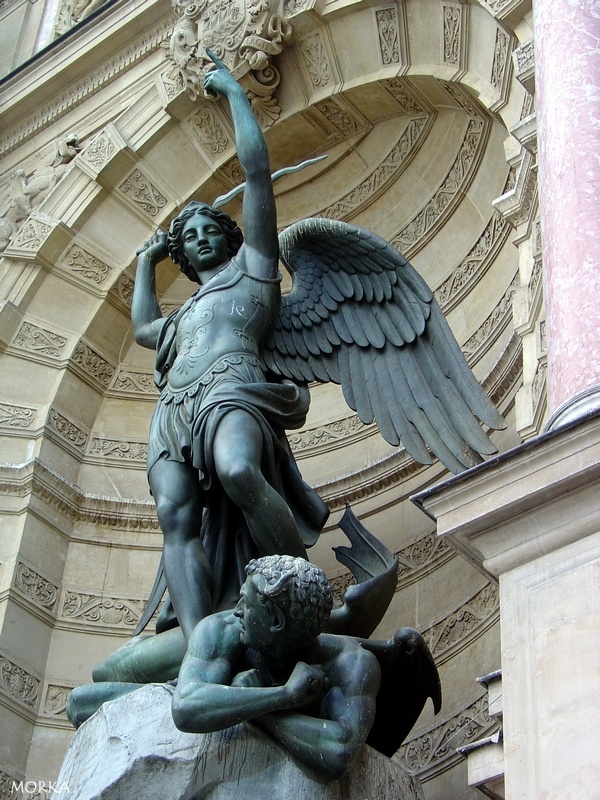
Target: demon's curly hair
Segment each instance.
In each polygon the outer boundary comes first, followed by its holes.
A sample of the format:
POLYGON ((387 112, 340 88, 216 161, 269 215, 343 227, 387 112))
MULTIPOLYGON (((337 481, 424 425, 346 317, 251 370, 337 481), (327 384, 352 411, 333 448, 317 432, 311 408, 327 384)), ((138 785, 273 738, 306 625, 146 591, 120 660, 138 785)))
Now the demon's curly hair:
POLYGON ((333 601, 332 588, 322 570, 303 558, 284 555, 272 555, 253 560, 246 566, 246 573, 251 580, 263 604, 268 607, 273 604, 283 611, 288 621, 292 623, 285 633, 290 639, 302 641, 319 635, 330 617, 333 601))
POLYGON ((235 221, 228 215, 203 202, 193 201, 186 206, 172 222, 167 237, 167 243, 169 254, 174 263, 178 264, 182 272, 192 281, 199 282, 198 278, 185 255, 183 249, 183 240, 182 235, 185 224, 189 219, 197 214, 208 216, 218 224, 222 230, 227 242, 230 257, 234 256, 240 248, 243 242, 243 234, 235 221))

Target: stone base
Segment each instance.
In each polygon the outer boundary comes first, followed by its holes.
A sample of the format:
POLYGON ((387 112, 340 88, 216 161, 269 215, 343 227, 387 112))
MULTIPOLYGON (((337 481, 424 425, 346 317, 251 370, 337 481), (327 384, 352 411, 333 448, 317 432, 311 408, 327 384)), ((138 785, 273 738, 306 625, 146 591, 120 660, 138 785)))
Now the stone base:
POLYGON ((244 800, 261 797, 270 800, 387 800, 422 800, 423 796, 419 783, 389 759, 365 745, 346 774, 339 780, 323 782, 308 776, 279 745, 265 735, 241 725, 214 734, 187 734, 176 729, 171 718, 172 686, 150 685, 106 704, 77 731, 68 751, 57 784, 68 787, 69 796, 78 800, 155 800, 162 797, 172 800, 244 800))

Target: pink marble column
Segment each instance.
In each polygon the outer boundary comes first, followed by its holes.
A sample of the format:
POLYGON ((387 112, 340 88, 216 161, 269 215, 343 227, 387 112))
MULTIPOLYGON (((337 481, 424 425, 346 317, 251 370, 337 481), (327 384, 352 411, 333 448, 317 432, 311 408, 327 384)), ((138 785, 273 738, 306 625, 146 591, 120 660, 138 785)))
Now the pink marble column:
POLYGON ((534 29, 539 157, 539 172, 547 331, 550 414, 549 427, 562 424, 600 406, 600 3, 596 0, 534 0, 534 29))

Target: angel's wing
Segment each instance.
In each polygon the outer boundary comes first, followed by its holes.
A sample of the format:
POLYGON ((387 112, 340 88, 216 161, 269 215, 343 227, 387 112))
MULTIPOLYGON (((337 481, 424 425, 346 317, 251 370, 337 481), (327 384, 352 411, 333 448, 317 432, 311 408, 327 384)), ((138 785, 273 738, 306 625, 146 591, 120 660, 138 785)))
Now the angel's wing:
POLYGON ((280 313, 264 350, 265 363, 275 373, 299 382, 315 381, 340 383, 346 401, 366 425, 375 421, 383 437, 394 446, 401 443, 419 463, 432 463, 429 449, 452 471, 459 472, 497 450, 472 414, 493 429, 504 428, 504 422, 472 374, 432 292, 410 263, 383 239, 364 229, 327 219, 305 219, 280 233, 280 257, 293 276, 292 293, 283 297, 280 313))

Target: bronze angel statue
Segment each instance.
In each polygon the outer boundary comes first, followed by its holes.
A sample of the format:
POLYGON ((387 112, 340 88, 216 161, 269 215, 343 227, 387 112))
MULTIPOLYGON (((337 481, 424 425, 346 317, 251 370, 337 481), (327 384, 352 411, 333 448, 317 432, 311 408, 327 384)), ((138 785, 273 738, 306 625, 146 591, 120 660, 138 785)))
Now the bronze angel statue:
POLYGON ((161 393, 152 419, 149 438, 148 477, 164 539, 162 568, 140 627, 144 628, 167 587, 170 600, 160 617, 159 630, 178 621, 187 639, 200 619, 235 602, 250 558, 282 553, 303 558, 328 518, 325 504, 302 480, 284 434, 303 425, 309 405, 308 382, 329 381, 341 384, 346 401, 364 423, 375 422, 388 443, 404 446, 417 461, 430 464, 434 455, 456 473, 496 451, 474 415, 492 429, 505 424, 473 376, 428 286, 404 257, 380 237, 347 223, 307 218, 279 234, 266 142, 243 90, 213 53, 216 68, 205 76, 206 92, 226 98, 231 109, 239 160, 245 172, 242 233, 234 221, 218 209, 228 197, 212 204, 190 203, 173 222, 168 233, 160 231, 139 250, 131 318, 137 343, 157 350, 156 381, 161 393), (155 266, 168 255, 199 287, 181 309, 163 318, 155 292, 155 266), (281 296, 279 259, 293 276, 291 293, 281 296))

